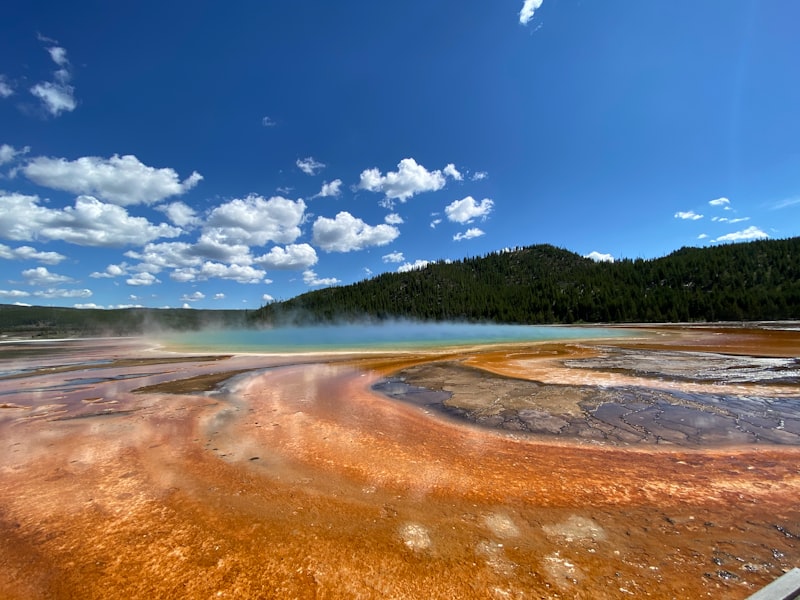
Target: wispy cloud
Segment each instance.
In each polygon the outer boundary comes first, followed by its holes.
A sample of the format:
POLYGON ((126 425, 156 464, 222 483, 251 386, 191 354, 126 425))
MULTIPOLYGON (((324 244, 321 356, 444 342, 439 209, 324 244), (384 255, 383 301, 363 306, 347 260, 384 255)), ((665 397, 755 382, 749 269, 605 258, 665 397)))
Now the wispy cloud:
POLYGON ((674 214, 674 218, 685 220, 698 220, 703 218, 703 214, 698 214, 691 210, 689 211, 679 211, 674 214))
POLYGON ((786 208, 800 204, 800 197, 791 198, 785 199, 774 204, 771 207, 772 210, 778 210, 786 208))
POLYGON ((326 166, 324 163, 320 162, 309 156, 303 159, 297 159, 296 166, 302 171, 308 175, 316 175, 320 171, 326 166))
POLYGON ((709 206, 719 207, 723 207, 727 210, 730 206, 730 200, 725 197, 721 197, 716 199, 709 201, 709 206))
MULTIPOLYGON (((30 93, 41 100, 46 110, 54 117, 58 116, 63 112, 71 112, 78 106, 75 97, 75 88, 70 84, 72 77, 72 68, 67 56, 66 48, 56 45, 46 48, 51 58, 58 68, 53 74, 53 81, 40 82, 30 88, 30 93)), ((54 40, 39 36, 40 40, 56 44, 54 40)))

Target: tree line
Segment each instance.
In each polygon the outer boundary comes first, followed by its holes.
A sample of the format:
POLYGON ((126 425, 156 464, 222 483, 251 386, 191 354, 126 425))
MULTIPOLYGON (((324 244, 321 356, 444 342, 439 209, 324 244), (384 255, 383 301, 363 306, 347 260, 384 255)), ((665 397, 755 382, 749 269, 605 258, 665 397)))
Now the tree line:
POLYGON ((572 252, 546 244, 523 247, 455 261, 439 261, 417 270, 401 273, 386 273, 349 285, 316 290, 291 299, 263 306, 251 315, 251 321, 277 323, 290 322, 301 323, 366 319, 410 318, 424 320, 453 320, 529 324, 565 324, 587 322, 695 322, 800 319, 800 237, 697 248, 686 247, 657 259, 624 259, 611 262, 596 262, 572 252))

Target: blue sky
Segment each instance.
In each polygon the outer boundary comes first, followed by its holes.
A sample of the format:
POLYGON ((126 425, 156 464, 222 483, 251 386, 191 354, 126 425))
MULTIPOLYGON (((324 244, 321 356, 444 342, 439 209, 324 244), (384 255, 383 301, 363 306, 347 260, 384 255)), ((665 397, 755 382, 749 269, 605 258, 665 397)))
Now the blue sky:
POLYGON ((34 0, 4 7, 0 32, 0 302, 67 306, 252 308, 327 285, 351 283, 381 272, 424 267, 427 261, 475 256, 509 247, 548 242, 597 259, 657 257, 683 247, 800 235, 800 35, 800 5, 792 0, 624 1, 543 0, 360 2, 42 2, 34 0))

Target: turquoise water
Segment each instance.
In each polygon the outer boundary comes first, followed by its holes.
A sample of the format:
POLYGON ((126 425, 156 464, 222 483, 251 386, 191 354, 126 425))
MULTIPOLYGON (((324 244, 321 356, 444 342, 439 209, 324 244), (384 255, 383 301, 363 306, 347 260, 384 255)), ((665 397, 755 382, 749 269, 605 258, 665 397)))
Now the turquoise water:
POLYGON ((388 324, 359 324, 276 328, 253 330, 210 330, 161 336, 161 340, 167 347, 176 347, 186 351, 249 352, 276 353, 319 352, 378 350, 409 350, 456 346, 520 342, 555 341, 585 338, 610 338, 631 335, 626 331, 606 328, 588 327, 496 325, 395 322, 388 324))

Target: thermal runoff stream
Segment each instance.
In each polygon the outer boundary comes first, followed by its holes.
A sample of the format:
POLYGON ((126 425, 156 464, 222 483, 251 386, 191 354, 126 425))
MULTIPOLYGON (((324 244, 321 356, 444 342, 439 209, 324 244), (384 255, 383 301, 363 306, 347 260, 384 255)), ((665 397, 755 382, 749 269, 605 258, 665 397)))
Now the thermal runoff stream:
POLYGON ((0 597, 6 598, 530 598, 744 598, 800 562, 800 330, 787 328, 696 327, 624 328, 506 327, 396 323, 386 327, 354 326, 170 335, 156 338, 7 342, 0 345, 0 597))

